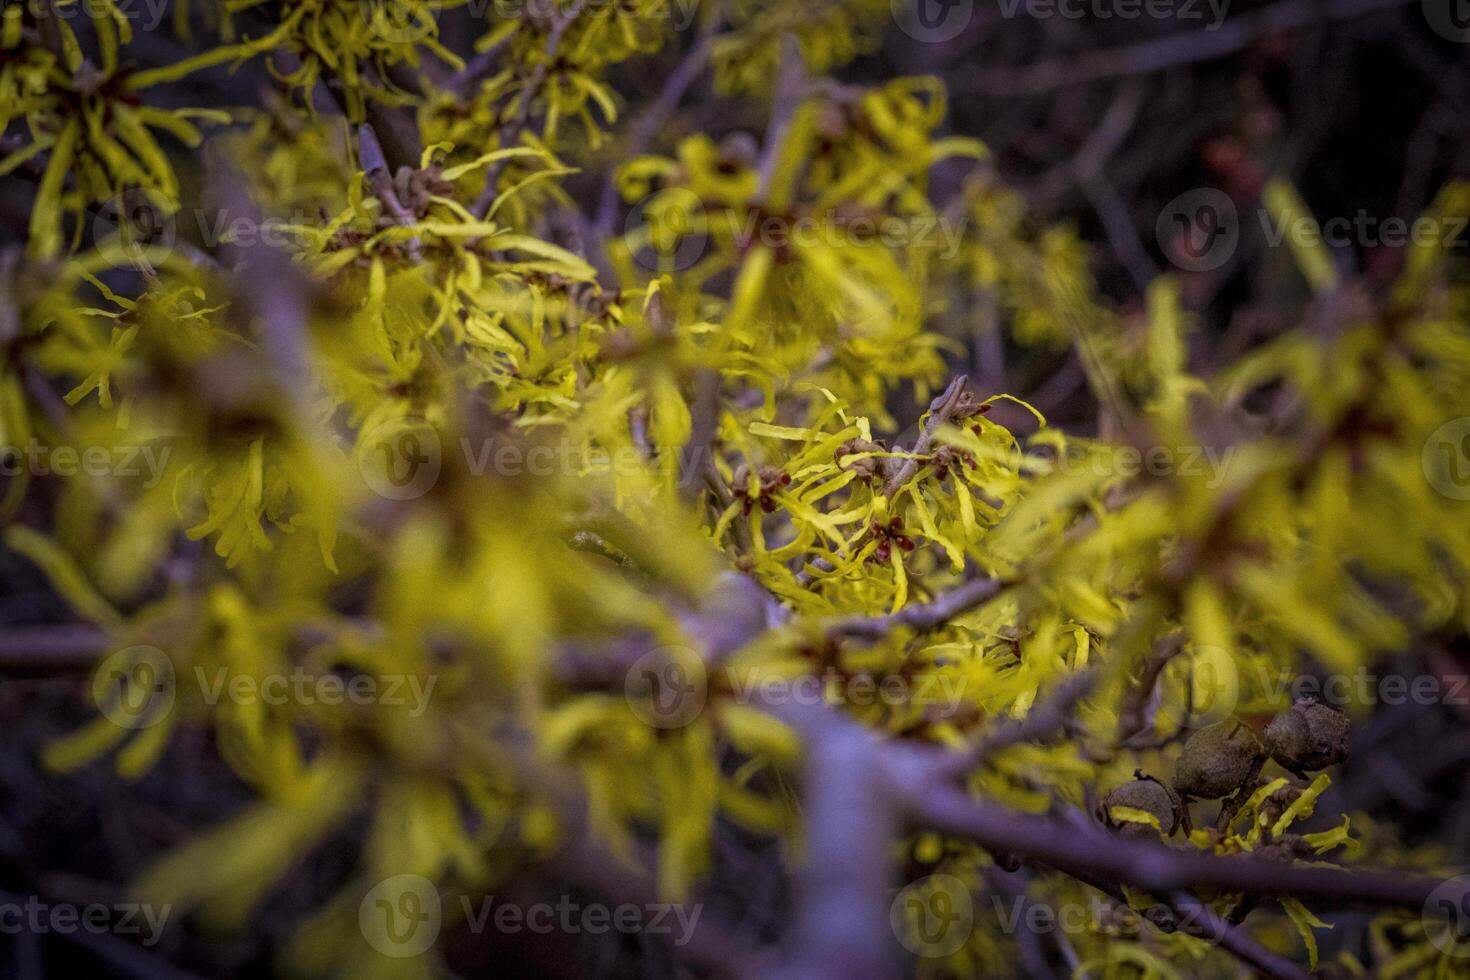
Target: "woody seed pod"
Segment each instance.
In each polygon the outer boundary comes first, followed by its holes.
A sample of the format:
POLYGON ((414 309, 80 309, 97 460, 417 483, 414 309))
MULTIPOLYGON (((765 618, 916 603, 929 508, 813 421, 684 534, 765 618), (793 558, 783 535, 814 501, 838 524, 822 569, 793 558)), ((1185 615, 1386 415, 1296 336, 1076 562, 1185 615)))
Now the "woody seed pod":
POLYGON ((1254 768, 1262 754, 1261 746, 1251 729, 1233 720, 1227 720, 1195 732, 1186 742, 1176 766, 1174 788, 1184 796, 1202 799, 1213 799, 1223 797, 1240 789, 1251 776, 1254 768))
POLYGON ((1291 708, 1278 714, 1269 724, 1265 733, 1265 747, 1271 758, 1287 770, 1297 774, 1320 770, 1339 763, 1345 758, 1349 725, 1346 715, 1338 709, 1310 697, 1296 700, 1291 708))
POLYGON ((1098 808, 1097 816, 1103 823, 1127 836, 1156 837, 1157 833, 1152 826, 1131 821, 1115 819, 1110 810, 1114 807, 1126 807, 1150 813, 1158 820, 1164 837, 1171 836, 1179 827, 1181 820, 1182 801, 1172 788, 1157 780, 1140 772, 1134 780, 1120 785, 1108 793, 1098 808))

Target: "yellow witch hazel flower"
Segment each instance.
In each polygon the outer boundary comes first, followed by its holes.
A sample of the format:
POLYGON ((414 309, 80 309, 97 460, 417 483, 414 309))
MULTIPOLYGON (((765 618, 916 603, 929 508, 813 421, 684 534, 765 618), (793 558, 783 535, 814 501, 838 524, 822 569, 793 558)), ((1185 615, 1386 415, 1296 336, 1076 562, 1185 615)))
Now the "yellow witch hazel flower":
MULTIPOLYGON (((602 144, 606 129, 619 118, 614 91, 603 78, 606 69, 636 55, 654 52, 663 44, 671 24, 681 29, 688 26, 676 19, 695 15, 694 8, 681 8, 677 0, 629 0, 617 3, 587 3, 582 0, 548 0, 530 6, 524 15, 502 21, 485 32, 475 45, 480 53, 509 49, 503 68, 475 79, 471 91, 445 92, 436 111, 485 127, 479 135, 494 133, 515 120, 536 115, 542 120, 537 132, 540 142, 554 144, 567 121, 581 123, 577 131, 593 149, 602 144), (541 106, 540 113, 532 113, 532 102, 541 106)), ((466 133, 453 137, 456 142, 468 142, 466 133)))
MULTIPOLYGON (((438 42, 438 17, 443 10, 464 6, 465 0, 302 0, 292 3, 274 27, 265 34, 226 45, 195 59, 199 65, 239 59, 277 50, 289 52, 299 58, 299 66, 281 77, 290 87, 309 94, 320 80, 329 77, 339 81, 349 118, 356 123, 364 119, 368 102, 396 105, 411 104, 420 96, 399 86, 392 80, 396 68, 418 68, 422 62, 420 48, 454 68, 463 68, 463 61, 438 42)), ((266 0, 224 0, 224 11, 241 21, 266 4, 266 0)))
MULTIPOLYGON (((211 109, 165 109, 143 103, 141 92, 190 70, 188 64, 138 72, 117 64, 118 43, 128 38, 128 20, 114 7, 91 4, 104 58, 100 67, 87 60, 63 16, 48 13, 35 23, 29 22, 30 3, 8 6, 3 20, 3 49, 16 48, 30 34, 59 31, 58 53, 44 47, 24 46, 19 66, 7 61, 0 69, 0 129, 7 129, 13 120, 24 120, 29 136, 21 147, 0 160, 0 175, 31 164, 42 154, 47 155, 31 214, 28 249, 35 258, 54 259, 64 251, 66 216, 81 217, 91 205, 108 204, 112 223, 123 224, 139 205, 168 216, 178 207, 179 185, 173 168, 155 133, 161 130, 190 147, 199 145, 203 135, 191 120, 228 122, 229 113, 211 109)), ((77 221, 72 239, 80 238, 85 223, 77 221)))
POLYGON ((570 286, 592 280, 591 266, 568 250, 498 223, 498 206, 516 191, 508 191, 484 219, 477 218, 449 195, 455 181, 511 158, 545 156, 528 148, 493 151, 467 163, 441 169, 429 162, 437 147, 425 152, 422 170, 408 179, 421 193, 405 206, 394 191, 385 191, 392 201, 369 195, 364 181, 349 188, 347 207, 323 226, 295 225, 288 228, 304 243, 312 271, 327 280, 353 314, 354 331, 337 331, 326 340, 341 357, 328 369, 337 392, 354 403, 353 421, 363 418, 385 396, 410 402, 433 394, 438 350, 463 347, 473 356, 458 367, 463 380, 473 386, 488 385, 509 393, 540 374, 549 354, 546 324, 560 321, 570 286))
POLYGON ((943 94, 932 79, 897 80, 874 93, 832 91, 802 102, 780 144, 767 148, 758 162, 755 149, 736 138, 717 148, 706 137, 690 137, 674 160, 647 158, 630 163, 619 173, 623 194, 629 200, 652 191, 641 203, 647 221, 624 238, 618 264, 625 280, 637 279, 638 262, 673 276, 678 291, 699 290, 716 277, 735 275, 723 329, 775 378, 795 371, 886 421, 881 405, 891 377, 935 381, 940 363, 937 338, 924 332, 923 282, 931 255, 953 245, 950 228, 924 199, 928 168, 948 156, 983 154, 975 141, 930 138, 944 111, 943 94))
POLYGON ((283 96, 270 98, 260 111, 242 111, 236 116, 247 124, 244 129, 220 132, 214 141, 228 159, 248 161, 253 195, 268 215, 318 215, 323 209, 334 214, 346 200, 348 185, 354 177, 344 162, 350 159, 346 127, 331 125, 326 119, 305 117, 294 111, 283 96))
MULTIPOLYGON (((266 526, 282 531, 310 527, 327 567, 332 567, 337 518, 333 517, 341 457, 327 442, 300 432, 266 393, 273 389, 254 342, 238 335, 229 321, 231 296, 190 270, 168 284, 157 278, 136 301, 117 294, 90 270, 111 263, 110 254, 86 253, 73 259, 68 270, 101 295, 103 306, 60 309, 40 321, 44 328, 36 342, 36 360, 59 376, 77 380, 63 400, 72 405, 96 404, 100 417, 78 414, 78 424, 96 425, 105 436, 103 443, 131 446, 129 471, 145 465, 148 472, 130 506, 161 519, 166 498, 190 538, 209 538, 230 567, 274 546, 266 526), (184 408, 204 389, 215 399, 202 411, 184 408)), ((133 547, 152 554, 164 541, 116 538, 114 560, 133 547)), ((158 254, 157 274, 190 267, 174 254, 158 254)), ((100 574, 124 592, 137 571, 125 573, 116 567, 100 574)), ((164 529, 141 518, 133 529, 164 529)))
POLYGON ((243 454, 234 445, 217 461, 207 460, 186 468, 179 476, 176 494, 188 491, 201 495, 205 516, 186 531, 192 539, 212 538, 216 553, 232 567, 253 553, 272 550, 273 544, 264 527, 266 521, 285 531, 310 526, 320 541, 322 557, 329 568, 336 569, 331 553, 337 532, 329 511, 320 510, 313 516, 315 501, 309 491, 303 496, 303 477, 311 473, 309 456, 273 442, 272 458, 267 457, 265 437, 248 439, 243 454))
POLYGON ((714 51, 717 85, 722 91, 734 93, 767 91, 777 73, 784 37, 790 35, 798 40, 803 61, 814 72, 828 72, 875 48, 881 36, 881 26, 891 15, 889 5, 878 0, 852 0, 815 4, 793 4, 761 0, 738 0, 728 6, 734 29, 720 36, 714 51))
MULTIPOLYGON (((602 70, 639 54, 653 53, 663 44, 669 28, 684 29, 691 25, 682 21, 694 12, 679 6, 677 0, 634 0, 613 4, 588 3, 583 0, 548 0, 544 3, 528 5, 524 16, 505 19, 486 30, 475 44, 477 53, 508 46, 513 56, 505 62, 535 72, 544 66, 553 74, 560 72, 569 89, 581 89, 602 70)), ((490 76, 492 87, 504 83, 506 71, 490 76)), ((600 86, 596 101, 606 101, 608 90, 600 86)))
POLYGON ((1087 250, 1074 231, 1065 227, 1033 227, 1021 194, 1004 186, 994 174, 981 173, 968 180, 963 193, 969 220, 962 246, 942 262, 959 268, 974 292, 1006 314, 1011 336, 1021 345, 1059 348, 1076 340, 1079 331, 1085 331, 1091 345, 1108 336, 1108 331, 1097 328, 1110 322, 1105 311, 1097 304, 1087 250))

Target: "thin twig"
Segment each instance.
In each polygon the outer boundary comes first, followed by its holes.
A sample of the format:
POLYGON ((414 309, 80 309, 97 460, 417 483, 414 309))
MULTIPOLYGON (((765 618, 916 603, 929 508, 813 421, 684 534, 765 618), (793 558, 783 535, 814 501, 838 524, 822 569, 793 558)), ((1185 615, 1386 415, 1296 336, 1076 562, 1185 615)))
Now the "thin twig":
POLYGON ((857 639, 878 640, 902 626, 918 632, 929 631, 982 604, 1000 593, 1008 584, 996 579, 982 578, 967 582, 940 596, 930 603, 909 605, 891 614, 879 616, 855 616, 833 620, 825 625, 825 632, 830 637, 848 637, 857 639))
MULTIPOLYGON (((916 475, 923 457, 928 451, 934 437, 940 427, 950 421, 966 402, 964 396, 968 377, 959 374, 941 394, 932 401, 920 433, 912 447, 906 451, 909 455, 897 472, 885 482, 882 495, 890 500, 916 475)), ((872 532, 871 528, 865 528, 848 546, 854 553, 867 542, 872 532)), ((815 578, 810 571, 803 569, 797 576, 797 583, 805 587, 815 578)), ((819 558, 813 564, 819 571, 830 572, 834 567, 828 560, 819 558)))
MULTIPOLYGON (((680 62, 668 76, 658 96, 631 126, 623 152, 623 159, 633 159, 643 154, 656 135, 667 123, 688 90, 704 71, 714 46, 713 32, 719 18, 711 18, 702 25, 700 35, 680 62)), ((611 235, 616 220, 618 197, 616 173, 612 171, 603 185, 593 226, 595 240, 600 243, 611 235)))
POLYGON ((1036 741, 1064 728, 1081 699, 1087 696, 1097 683, 1099 668, 1095 666, 1063 680, 1046 699, 1032 707, 1025 717, 996 727, 967 750, 956 754, 952 764, 946 771, 957 774, 970 770, 994 754, 1016 745, 1036 741))
POLYGON ((915 443, 908 452, 909 456, 898 470, 884 485, 883 495, 891 500, 914 477, 939 428, 951 420, 962 403, 962 399, 968 379, 966 375, 958 375, 940 396, 931 403, 928 417, 915 443))
POLYGON ((0 672, 63 671, 86 669, 94 666, 101 654, 107 650, 110 641, 107 633, 100 628, 83 625, 8 627, 0 632, 0 672))
POLYGON ((464 68, 453 74, 444 86, 445 90, 453 93, 463 100, 471 94, 471 89, 490 73, 504 49, 515 39, 515 33, 511 31, 483 50, 478 52, 465 64, 464 68))
MULTIPOLYGON (((242 314, 254 318, 260 346, 270 370, 270 379, 285 394, 296 419, 311 419, 314 384, 310 370, 309 327, 316 283, 307 277, 286 249, 264 245, 249 249, 233 244, 223 249, 242 314)), ((209 156, 209 186, 223 214, 248 218, 260 226, 262 219, 243 177, 221 152, 209 156)))
MULTIPOLYGON (((373 191, 399 226, 410 227, 417 223, 417 217, 405 207, 397 196, 389 166, 372 125, 364 122, 359 128, 359 151, 360 163, 373 191)), ((405 249, 413 261, 421 261, 420 240, 415 236, 406 243, 405 249)))
POLYGON ((1289 959, 1266 949, 1240 929, 1226 922, 1205 902, 1184 891, 1174 893, 1172 905, 1179 914, 1177 922, 1179 930, 1208 941, 1231 954, 1263 976, 1276 980, 1310 980, 1310 974, 1289 959))
POLYGON ((1184 648, 1184 637, 1182 633, 1168 638, 1156 645, 1145 659, 1142 672, 1137 682, 1131 686, 1119 713, 1118 740, 1120 745, 1126 745, 1143 735, 1146 722, 1146 709, 1160 675, 1169 662, 1184 648))
POLYGON ((714 443, 718 433, 721 411, 721 380, 718 371, 702 367, 694 372, 691 411, 691 435, 680 453, 678 484, 681 495, 687 500, 697 500, 708 476, 714 473, 714 443))
MULTIPOLYGON (((536 67, 520 93, 515 111, 500 129, 497 142, 500 149, 510 149, 519 139, 530 119, 534 99, 545 83, 563 35, 581 11, 583 0, 576 0, 567 10, 553 20, 546 43, 543 60, 536 67)), ((484 188, 471 207, 471 211, 477 219, 482 219, 487 215, 497 196, 499 178, 508 162, 507 158, 493 161, 488 167, 484 188)))
POLYGON ((801 101, 805 67, 798 41, 789 33, 782 36, 780 62, 777 75, 773 110, 762 153, 757 169, 759 180, 756 201, 768 202, 780 153, 793 116, 801 101))
MULTIPOLYGON (((923 791, 904 794, 913 824, 977 842, 983 847, 1038 861, 1065 873, 1081 872, 1158 893, 1205 888, 1349 904, 1420 910, 1443 881, 1431 877, 1373 870, 1352 870, 1330 867, 1294 865, 1256 857, 1220 855, 1107 835, 1106 841, 1078 835, 1075 829, 1055 819, 1013 812, 973 798, 952 786, 930 784, 923 791)), ((1469 885, 1459 897, 1470 901, 1469 885)))
POLYGON ((1063 56, 1030 64, 1022 68, 994 68, 979 73, 974 84, 956 86, 957 91, 970 91, 1006 98, 1047 93, 1057 89, 1112 78, 1140 75, 1175 66, 1222 58, 1244 49, 1259 38, 1315 22, 1344 19, 1406 5, 1411 0, 1337 0, 1325 3, 1308 0, 1284 0, 1260 11, 1226 21, 1211 30, 1183 30, 1135 44, 1089 52, 1077 57, 1063 56))

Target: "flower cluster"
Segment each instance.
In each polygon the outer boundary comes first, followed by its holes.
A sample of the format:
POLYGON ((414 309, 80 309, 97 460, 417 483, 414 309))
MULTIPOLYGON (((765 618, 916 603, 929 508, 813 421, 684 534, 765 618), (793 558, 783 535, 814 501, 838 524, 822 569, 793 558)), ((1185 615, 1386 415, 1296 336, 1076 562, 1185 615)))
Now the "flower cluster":
MULTIPOLYGON (((1318 254, 1297 257, 1333 322, 1289 331, 1211 378, 1190 373, 1190 327, 1174 280, 1156 281, 1145 309, 1122 316, 1097 294, 1076 235, 1035 225, 972 140, 943 135, 947 93, 932 77, 861 88, 815 77, 854 57, 887 4, 735 2, 704 13, 719 88, 777 107, 769 133, 692 134, 608 168, 597 152, 620 118, 611 67, 662 51, 673 33, 663 0, 476 20, 472 46, 458 55, 439 34, 458 1, 222 0, 204 52, 154 69, 133 67, 127 17, 102 4, 86 33, 18 4, 0 22, 0 128, 19 136, 0 173, 35 169, 28 255, 0 257, 0 427, 6 445, 170 446, 161 480, 32 477, 7 488, 5 537, 115 649, 163 651, 169 679, 167 711, 119 725, 137 655, 98 673, 103 712, 46 753, 63 773, 108 757, 129 776, 148 770, 182 726, 213 725, 221 754, 259 801, 152 866, 139 889, 239 926, 308 850, 349 822, 359 829, 358 865, 283 953, 296 971, 384 976, 386 959, 356 932, 357 901, 378 880, 413 873, 452 889, 481 889, 585 830, 631 861, 653 842, 652 875, 663 896, 691 895, 710 872, 718 823, 792 838, 801 816, 788 788, 803 747, 790 726, 722 682, 731 664, 758 680, 820 676, 956 694, 843 703, 840 711, 894 743, 975 756, 959 775, 967 794, 1029 815, 1068 806, 1126 838, 1164 838, 1201 855, 1259 852, 1291 864, 1351 853, 1358 824, 1302 831, 1330 783, 1348 721, 1281 703, 1273 678, 1310 660, 1346 671, 1422 635, 1464 630, 1470 605, 1470 510, 1426 480, 1421 451, 1446 420, 1470 416, 1470 293, 1449 249, 1418 244, 1392 294, 1348 304, 1318 254), (1069 436, 1012 393, 978 390, 954 375, 955 322, 979 297, 1019 346, 1075 346, 1112 424, 1098 437, 1069 436), (215 671, 261 679, 297 671, 436 679, 428 706, 218 701, 204 687, 215 671), (165 219, 206 205, 236 219, 284 215, 284 243, 140 238, 95 223, 90 208, 144 193, 165 219), (148 101, 180 78, 258 65, 281 86, 263 105, 193 111, 148 101), (1079 454, 1231 446, 1226 473, 1135 473, 1062 465, 1079 454), (701 653, 657 663, 704 698, 679 724, 651 725, 639 656, 669 647, 701 653), (1093 680, 1060 741, 1037 737, 974 752, 1081 677, 1093 680), (471 448, 493 440, 527 450, 569 443, 558 472, 489 476, 471 448), (633 216, 608 228, 578 209, 590 173, 618 194, 633 216), (856 221, 949 222, 955 242, 853 233, 856 221), (1199 700, 1202 674, 1159 670, 1159 651, 1214 669, 1229 702, 1217 718, 1199 700), (753 626, 728 643, 711 622, 755 589, 753 626), (929 176, 939 163, 969 172, 953 202, 935 202, 929 176), (566 815, 550 766, 583 801, 584 829, 566 815), (1230 796, 1211 830, 1200 802, 1230 796), (985 601, 944 605, 987 579, 985 601)), ((1227 954, 1145 917, 1123 929, 1101 922, 1078 942, 1079 969, 1110 976, 1231 976, 1227 954)), ((911 868, 981 884, 1005 856, 928 829, 899 842, 911 868)), ((978 975, 1004 958, 998 927, 925 966, 940 975, 978 975)), ((1316 953, 1314 912, 1286 898, 1290 932, 1266 940, 1316 953)), ((1403 927, 1386 943, 1418 964, 1435 956, 1429 938, 1403 927)), ((1089 885, 1046 872, 1038 891, 1076 900, 1089 885)), ((1171 898, 1128 889, 1119 907, 1146 912, 1171 898)), ((1450 186, 1435 210, 1465 214, 1470 191, 1450 186)), ((1250 896, 1201 895, 1243 921, 1250 896)))

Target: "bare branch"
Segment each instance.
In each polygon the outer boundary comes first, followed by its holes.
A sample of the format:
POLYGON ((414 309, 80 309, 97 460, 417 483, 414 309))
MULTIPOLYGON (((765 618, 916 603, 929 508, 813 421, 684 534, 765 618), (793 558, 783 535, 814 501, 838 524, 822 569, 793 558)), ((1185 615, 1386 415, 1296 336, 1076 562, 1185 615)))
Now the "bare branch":
POLYGON ((470 96, 473 88, 494 69, 500 55, 515 37, 515 33, 508 33, 485 49, 476 53, 466 64, 464 68, 452 75, 444 87, 448 91, 452 92, 462 99, 470 96))
POLYGON ((58 625, 51 626, 9 627, 0 632, 0 670, 6 673, 40 671, 48 672, 90 669, 108 646, 109 638, 106 632, 96 627, 85 625, 58 625))
POLYGON ((996 579, 983 578, 969 581, 942 595, 930 603, 909 605, 892 614, 880 616, 858 616, 835 620, 826 625, 825 630, 828 636, 878 640, 900 627, 907 627, 919 632, 929 631, 982 604, 1000 593, 1008 584, 996 579))
POLYGON ((1283 0, 1269 7, 1228 21, 1210 30, 1179 30, 1132 45, 1091 52, 1077 57, 1063 56, 1032 63, 1022 68, 998 67, 981 72, 976 85, 956 87, 1007 98, 1044 94, 1060 88, 1107 79, 1143 74, 1179 65, 1212 60, 1236 53, 1263 36, 1322 21, 1344 19, 1406 5, 1410 0, 1339 0, 1323 3, 1306 0, 1283 0))
POLYGON ((769 198, 782 144, 802 96, 802 86, 805 76, 805 67, 798 42, 792 34, 784 34, 781 40, 781 55, 776 81, 774 106, 761 157, 758 166, 759 183, 756 199, 765 203, 769 198))
POLYGON ((1079 836, 1076 828, 1047 817, 1019 814, 973 799, 961 791, 942 784, 907 796, 907 811, 914 824, 975 841, 982 846, 1037 861, 1070 875, 1075 872, 1129 884, 1146 891, 1169 893, 1183 889, 1210 888, 1320 901, 1328 903, 1421 909, 1433 891, 1443 883, 1436 878, 1388 872, 1296 865, 1246 856, 1222 856, 1122 838, 1099 829, 1097 837, 1079 836))
POLYGON ((1206 940, 1230 953, 1243 963, 1272 980, 1310 980, 1310 975, 1290 960, 1266 949, 1237 927, 1230 924, 1216 914, 1209 904, 1181 890, 1174 895, 1172 904, 1179 916, 1176 924, 1179 930, 1206 940))
MULTIPOLYGON (((515 111, 499 130, 498 145, 500 149, 510 149, 517 141, 530 120, 533 101, 544 85, 564 33, 575 20, 582 8, 582 0, 577 0, 553 20, 544 50, 544 58, 535 68, 520 94, 515 111)), ((508 161, 502 159, 491 163, 487 168, 485 186, 470 209, 476 218, 482 219, 487 215, 497 196, 499 179, 508 161)))
MULTIPOLYGON (((632 124, 623 153, 624 159, 632 159, 644 153, 651 142, 668 121, 689 89, 704 71, 714 46, 714 30, 719 18, 711 18, 701 28, 700 35, 681 61, 669 74, 657 98, 632 124)), ((616 174, 612 171, 603 185, 593 226, 595 239, 600 243, 612 233, 616 219, 618 198, 616 174)))
MULTIPOLYGON (((360 162, 373 190, 398 225, 407 227, 416 223, 416 217, 401 202, 397 195, 387 161, 371 124, 365 123, 359 127, 359 150, 360 162)), ((421 260, 420 241, 416 235, 407 242, 406 251, 415 262, 421 260)))
POLYGON ((939 428, 953 419, 964 402, 962 398, 968 379, 966 375, 960 375, 931 403, 927 419, 915 443, 909 451, 910 456, 884 486, 884 495, 890 499, 914 477, 921 462, 921 457, 927 452, 939 428))

